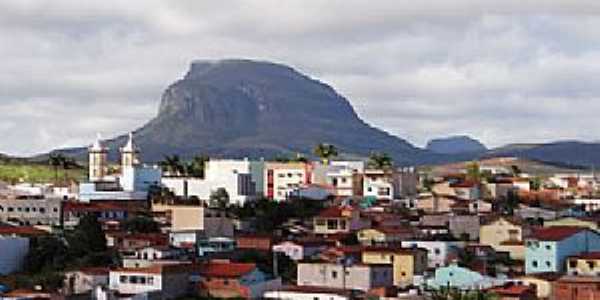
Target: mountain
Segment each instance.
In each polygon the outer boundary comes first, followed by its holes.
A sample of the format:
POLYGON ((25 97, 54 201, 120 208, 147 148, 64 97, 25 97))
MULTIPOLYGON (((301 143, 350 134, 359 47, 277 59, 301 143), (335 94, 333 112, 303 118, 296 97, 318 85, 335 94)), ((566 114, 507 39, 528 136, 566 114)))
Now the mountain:
MULTIPOLYGON (((229 60, 209 61, 201 60, 193 62, 185 77, 168 86, 162 97, 158 115, 133 133, 137 143, 141 147, 144 161, 157 161, 170 154, 178 154, 185 158, 198 154, 205 154, 215 157, 229 157, 272 158, 279 155, 292 155, 296 153, 311 154, 313 147, 319 143, 328 143, 336 145, 340 152, 353 155, 366 156, 372 151, 388 152, 399 165, 446 161, 451 158, 415 147, 406 141, 371 126, 360 119, 348 101, 331 87, 284 65, 268 62, 245 60, 229 60)), ((111 149, 111 159, 116 158, 118 147, 125 142, 125 135, 106 142, 111 149)), ((68 155, 84 157, 86 148, 60 150, 68 155)))
POLYGON ((463 136, 454 136, 450 137, 433 139, 428 142, 426 146, 426 149, 432 152, 444 154, 476 153, 481 153, 487 151, 487 148, 479 141, 467 136, 461 135, 463 136))
POLYGON ((550 163, 565 167, 587 167, 585 168, 600 166, 600 143, 590 143, 578 141, 558 141, 558 142, 539 144, 517 144, 509 145, 489 151, 483 156, 487 157, 510 156, 550 163))

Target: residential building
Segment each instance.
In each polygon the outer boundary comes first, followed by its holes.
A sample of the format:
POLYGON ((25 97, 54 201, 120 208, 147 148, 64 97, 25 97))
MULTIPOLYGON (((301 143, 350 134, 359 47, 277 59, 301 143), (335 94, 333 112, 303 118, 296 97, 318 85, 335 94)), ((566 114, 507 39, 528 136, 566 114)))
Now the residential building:
POLYGON ((585 252, 600 251, 600 234, 587 228, 567 226, 557 226, 553 227, 536 229, 531 237, 526 239, 526 249, 525 270, 526 274, 553 272, 564 272, 566 269, 566 263, 567 257, 581 254, 585 252))
POLYGON ((389 200, 404 198, 411 196, 415 196, 417 193, 418 175, 413 168, 403 168, 405 169, 393 170, 366 169, 364 172, 363 183, 363 196, 367 197, 371 197, 376 199, 389 200))
POLYGON ((600 299, 600 277, 594 276, 593 277, 587 276, 564 276, 553 283, 553 294, 551 299, 556 300, 579 300, 600 299))
POLYGON ((241 234, 236 236, 236 244, 238 249, 251 250, 255 250, 269 252, 274 244, 274 237, 270 235, 248 234, 241 234))
POLYGON ((427 250, 423 249, 411 249, 395 247, 366 247, 362 253, 362 262, 366 264, 375 265, 386 265, 391 264, 393 267, 393 282, 395 286, 404 287, 419 283, 419 281, 414 278, 420 277, 421 279, 427 267, 427 250))
POLYGON ((568 257, 566 267, 566 272, 568 275, 579 276, 600 276, 600 252, 585 252, 580 254, 568 257))
POLYGON ((353 231, 359 230, 367 227, 368 223, 367 221, 361 220, 359 211, 355 208, 347 206, 342 207, 335 206, 324 209, 318 216, 313 217, 314 234, 326 235, 342 233, 349 233, 353 231))
POLYGON ((333 263, 319 262, 313 263, 299 263, 297 266, 297 284, 301 286, 311 286, 337 288, 352 290, 368 291, 374 288, 393 286, 393 269, 391 265, 371 265, 361 264, 345 265, 333 263))
POLYGON ((0 222, 9 223, 19 225, 60 225, 62 212, 62 198, 49 198, 39 197, 19 196, 17 197, 11 196, 4 198, 0 197, 0 222))
POLYGON ((298 162, 283 163, 277 162, 266 162, 264 168, 264 191, 267 198, 277 201, 284 201, 297 189, 303 185, 312 183, 312 165, 308 163, 298 162))
POLYGON ((156 204, 152 206, 153 212, 165 212, 171 225, 171 233, 183 232, 187 233, 195 231, 201 232, 204 237, 232 237, 234 229, 233 222, 224 211, 209 208, 199 205, 164 205, 156 204))
POLYGON ((518 277, 515 279, 519 282, 532 287, 535 289, 537 299, 552 299, 553 293, 553 286, 555 281, 559 279, 562 275, 558 273, 539 273, 537 274, 531 274, 518 277))
POLYGON ((175 195, 186 198, 194 196, 202 200, 208 200, 213 192, 221 188, 227 191, 231 203, 235 204, 242 205, 247 201, 254 200, 259 195, 263 195, 264 181, 264 162, 260 161, 224 159, 212 159, 205 163, 204 178, 174 176, 162 178, 162 185, 171 190, 175 195))
POLYGON ((496 296, 498 300, 537 300, 536 291, 533 287, 525 285, 515 284, 510 283, 503 286, 495 287, 488 289, 487 292, 492 294, 496 296))
POLYGON ((483 275, 479 273, 466 268, 460 267, 455 264, 448 265, 450 266, 436 268, 434 278, 427 280, 427 286, 431 288, 438 289, 446 287, 450 287, 457 288, 461 290, 479 290, 504 285, 505 280, 483 275))
POLYGON ((406 241, 402 241, 400 245, 404 248, 421 248, 427 250, 427 262, 428 268, 437 268, 448 265, 453 258, 455 258, 459 250, 464 247, 464 243, 455 241, 440 241, 432 240, 434 241, 424 240, 410 240, 406 241))
POLYGON ((79 220, 84 216, 90 214, 92 215, 107 228, 113 226, 117 227, 123 222, 127 220, 132 215, 141 208, 133 207, 124 203, 106 201, 90 203, 86 203, 71 201, 63 202, 63 225, 68 228, 73 228, 79 224, 79 220))
POLYGON ((93 268, 85 268, 74 271, 65 272, 65 281, 63 289, 66 295, 74 295, 87 293, 93 291, 98 286, 107 286, 109 283, 109 275, 110 271, 108 268, 100 267, 93 268))
POLYGON ((458 181, 460 182, 450 183, 449 187, 454 190, 454 195, 460 199, 469 200, 475 200, 481 197, 480 189, 480 185, 478 182, 470 181, 458 181))
POLYGON ((273 252, 278 252, 284 254, 294 261, 298 261, 312 257, 317 254, 329 247, 334 243, 329 243, 323 240, 315 240, 305 241, 299 240, 301 241, 285 241, 272 246, 273 252))
POLYGON ((279 288, 282 281, 278 278, 274 279, 258 269, 255 264, 247 263, 234 263, 226 261, 211 261, 202 266, 199 273, 200 277, 199 288, 201 296, 217 298, 236 298, 253 299, 262 298, 265 291, 279 288))
POLYGON ((363 245, 377 245, 398 243, 403 240, 410 239, 414 238, 416 233, 414 229, 409 227, 403 226, 398 226, 394 227, 385 227, 365 228, 358 231, 357 234, 358 241, 363 245))
POLYGON ((489 245, 499 252, 507 252, 512 259, 521 260, 525 260, 525 247, 523 241, 523 226, 521 222, 513 218, 503 217, 494 217, 483 224, 480 228, 479 238, 480 244, 489 245))
POLYGON ((29 251, 29 239, 24 237, 0 235, 0 275, 5 275, 22 270, 23 265, 26 257, 29 251))
POLYGON ((275 290, 266 291, 264 294, 264 298, 268 299, 287 300, 347 300, 354 299, 355 293, 351 291, 337 288, 310 286, 284 286, 275 290))
POLYGON ((181 249, 177 248, 167 245, 153 245, 151 246, 141 247, 123 254, 122 257, 122 265, 126 268, 131 268, 148 267, 152 265, 157 261, 163 261, 177 259, 181 257, 185 252, 181 249))
POLYGON ((109 288, 123 294, 138 294, 156 291, 160 292, 160 299, 176 299, 189 293, 191 291, 189 277, 193 270, 198 269, 189 264, 174 264, 170 265, 155 265, 144 268, 121 268, 109 271, 109 288))
POLYGON ((234 239, 226 237, 214 237, 210 238, 204 239, 199 240, 198 245, 197 244, 198 249, 197 254, 201 257, 214 254, 223 253, 233 252, 236 248, 235 244, 236 244, 234 239))
POLYGON ((592 217, 588 218, 565 217, 558 219, 544 222, 544 227, 563 226, 569 226, 586 227, 592 230, 600 231, 600 227, 597 219, 592 217))

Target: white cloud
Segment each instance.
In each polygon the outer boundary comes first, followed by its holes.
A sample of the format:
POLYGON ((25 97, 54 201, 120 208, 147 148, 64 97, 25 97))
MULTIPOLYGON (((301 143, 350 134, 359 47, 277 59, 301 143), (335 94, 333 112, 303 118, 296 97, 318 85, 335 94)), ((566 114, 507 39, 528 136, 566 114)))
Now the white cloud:
POLYGON ((99 131, 108 136, 122 133, 141 125, 155 114, 162 90, 184 74, 193 59, 243 57, 283 62, 330 84, 349 99, 365 120, 420 145, 433 137, 455 134, 469 134, 492 146, 511 142, 544 141, 563 139, 599 139, 591 129, 600 125, 594 114, 600 106, 600 41, 600 1, 421 1, 417 2, 336 0, 332 1, 238 1, 216 2, 192 1, 15 1, 0 1, 0 135, 0 152, 31 154, 62 146, 86 144, 99 131))

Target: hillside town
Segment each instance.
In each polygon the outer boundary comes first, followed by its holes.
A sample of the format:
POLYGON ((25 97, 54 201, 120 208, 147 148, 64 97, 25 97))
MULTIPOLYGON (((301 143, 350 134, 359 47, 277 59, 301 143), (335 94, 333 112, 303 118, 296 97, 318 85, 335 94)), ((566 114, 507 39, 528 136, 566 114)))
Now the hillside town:
POLYGON ((397 167, 387 154, 374 152, 364 160, 340 160, 335 145, 317 144, 313 161, 300 155, 275 160, 217 159, 200 156, 190 160, 168 155, 160 164, 146 165, 140 160, 142 152, 131 134, 120 150, 119 163, 109 162, 108 149, 99 137, 88 149, 87 179, 79 182, 67 178, 45 183, 13 182, 0 186, 0 299, 207 299, 222 298, 311 300, 382 299, 523 299, 579 300, 600 298, 600 212, 599 179, 593 171, 535 174, 519 169, 517 158, 500 158, 456 164, 444 167, 397 167))

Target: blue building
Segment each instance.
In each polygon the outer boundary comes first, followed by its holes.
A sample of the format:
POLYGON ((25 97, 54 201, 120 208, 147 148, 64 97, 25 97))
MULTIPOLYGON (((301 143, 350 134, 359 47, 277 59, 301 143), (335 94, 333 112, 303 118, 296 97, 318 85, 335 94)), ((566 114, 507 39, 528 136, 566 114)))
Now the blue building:
POLYGON ((477 290, 503 285, 505 280, 484 275, 466 268, 460 267, 454 263, 448 266, 436 269, 434 278, 427 281, 427 285, 429 288, 438 289, 448 287, 457 288, 461 290, 477 290))
POLYGON ((550 272, 563 272, 567 269, 565 263, 567 257, 580 254, 580 253, 600 250, 600 234, 587 228, 571 226, 553 226, 555 227, 542 228, 535 230, 531 237, 525 239, 526 250, 525 251, 525 270, 526 274, 530 274, 550 272))

